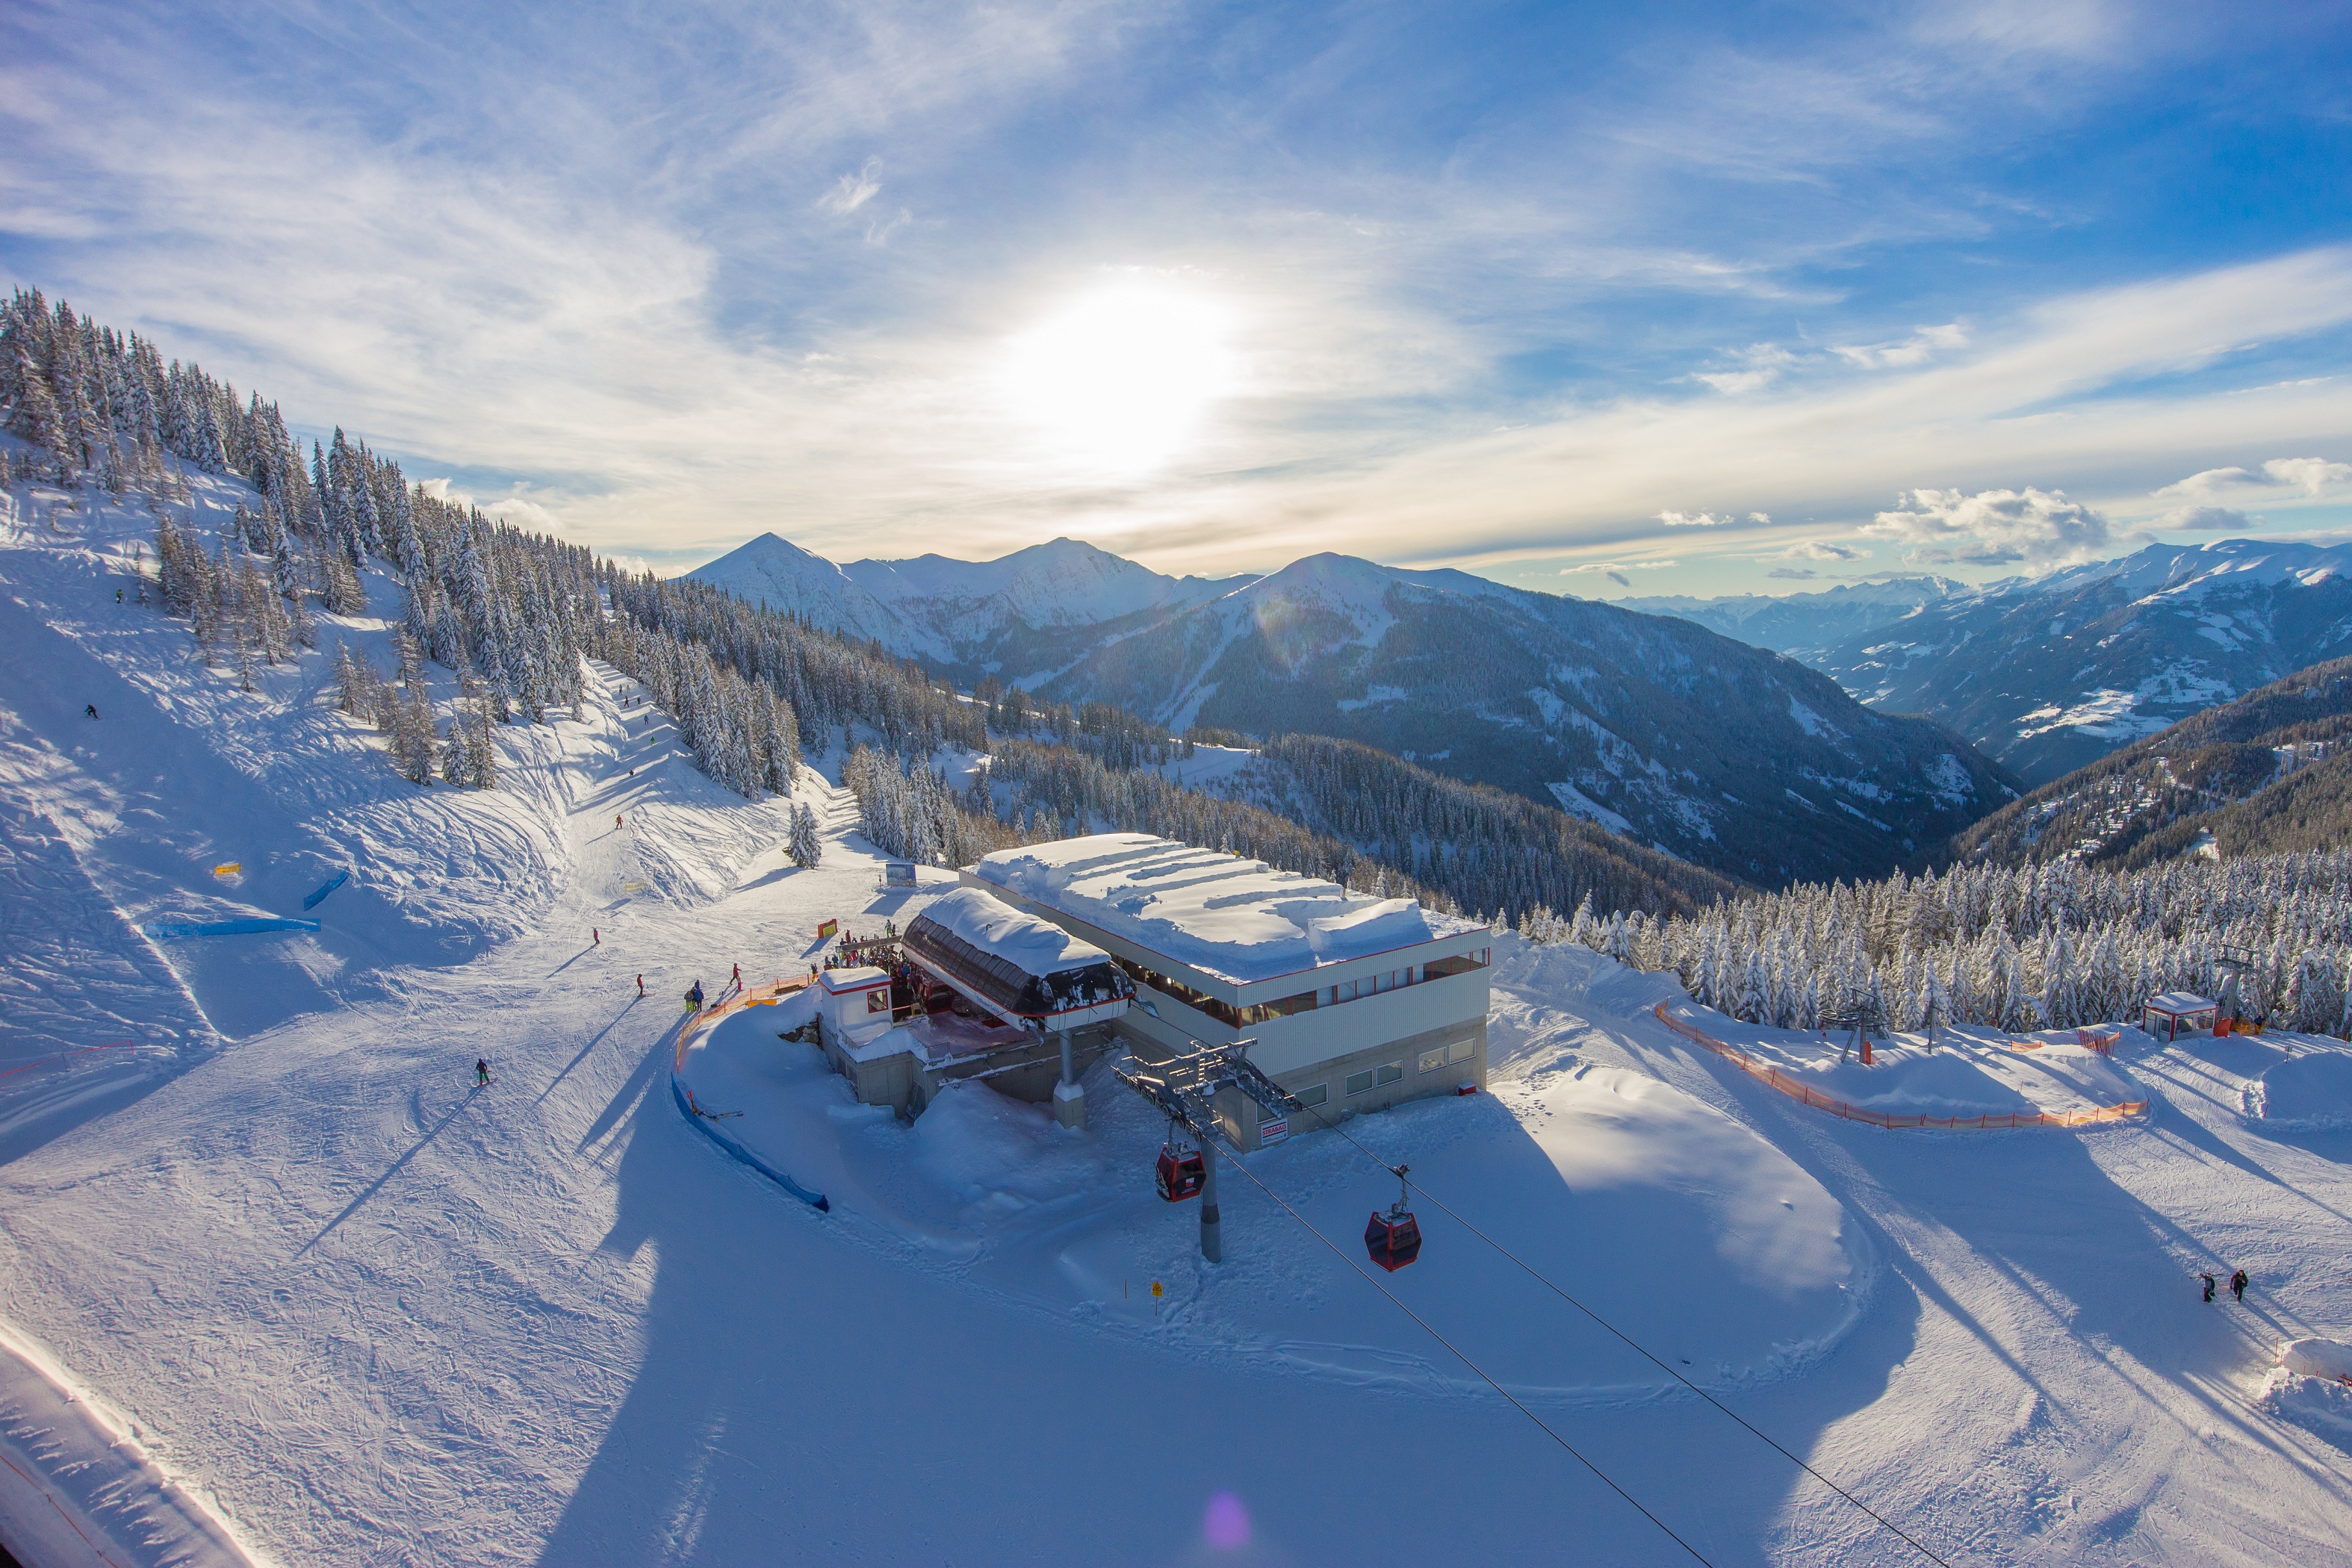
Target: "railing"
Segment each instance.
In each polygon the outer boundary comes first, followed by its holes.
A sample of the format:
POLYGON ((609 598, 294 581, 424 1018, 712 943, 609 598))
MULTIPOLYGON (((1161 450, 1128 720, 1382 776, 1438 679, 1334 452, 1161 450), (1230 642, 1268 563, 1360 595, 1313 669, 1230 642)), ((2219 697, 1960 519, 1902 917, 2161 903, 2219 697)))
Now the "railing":
POLYGON ((721 1115, 704 1109, 679 1078, 688 1045, 735 1011, 750 1007, 775 1005, 783 996, 806 988, 806 978, 780 978, 761 987, 747 987, 729 999, 708 1007, 684 1020, 679 1027, 673 1061, 672 1086, 674 1100, 688 1121, 709 1137, 721 1150, 820 1211, 829 1211, 829 1201, 824 1194, 807 1189, 717 1126, 721 1115))
POLYGON ((2147 1102, 2140 1100, 2075 1113, 1988 1113, 1971 1116, 1894 1115, 1866 1109, 1823 1094, 1778 1069, 1669 1016, 1665 1002, 1654 1009, 1656 1018, 1680 1035, 1716 1052, 1743 1071, 1781 1092, 1810 1106, 1841 1117, 1887 1129, 1927 1127, 1967 1130, 2046 1126, 2071 1127, 2115 1121, 2146 1113, 2147 1102))

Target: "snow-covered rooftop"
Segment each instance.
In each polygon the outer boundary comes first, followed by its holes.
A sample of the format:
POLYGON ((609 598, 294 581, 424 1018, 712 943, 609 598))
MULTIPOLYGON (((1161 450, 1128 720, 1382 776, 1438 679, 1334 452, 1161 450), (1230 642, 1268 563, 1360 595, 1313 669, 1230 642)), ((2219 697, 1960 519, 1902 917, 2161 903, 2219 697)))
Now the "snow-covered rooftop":
POLYGON ((1468 934, 1479 930, 1478 923, 1425 910, 1415 901, 1353 894, 1336 883, 1277 870, 1261 862, 1143 834, 1114 832, 996 852, 982 859, 973 871, 978 878, 1208 975, 1239 986, 1468 934))
POLYGON ((1111 955, 1063 929, 976 889, 964 886, 925 905, 921 914, 976 947, 1006 958, 1032 975, 1043 976, 1109 963, 1111 955))
POLYGON ((2211 1010, 2218 1005, 2213 1001, 2188 992, 2168 992, 2151 998, 2146 1005, 2148 1010, 2171 1015, 2182 1015, 2193 1012, 2211 1010))

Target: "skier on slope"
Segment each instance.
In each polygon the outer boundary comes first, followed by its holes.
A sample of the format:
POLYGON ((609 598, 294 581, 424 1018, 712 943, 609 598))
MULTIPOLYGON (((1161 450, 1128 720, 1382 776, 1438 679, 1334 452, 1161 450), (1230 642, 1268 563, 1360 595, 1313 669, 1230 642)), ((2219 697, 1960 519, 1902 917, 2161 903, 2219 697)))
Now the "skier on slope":
POLYGON ((2230 1281, 2230 1286, 2239 1302, 2242 1304, 2244 1293, 2250 1283, 2249 1276, 2242 1268, 2232 1272, 2230 1281))
POLYGON ((644 979, 642 974, 636 976, 637 994, 640 998, 644 998, 646 994, 644 979))
POLYGON ((93 704, 86 705, 87 716, 94 720, 100 716, 93 704))
POLYGON ((486 1086, 491 1082, 489 1068, 486 1059, 478 1058, 476 1065, 477 1086, 486 1086))
POLYGON ((2203 1286, 2202 1301, 2209 1304, 2214 1301, 2217 1284, 2216 1277, 2210 1272, 2200 1274, 2203 1286))
POLYGON ((592 946, 601 946, 601 935, 599 929, 592 926, 592 946))
POLYGON ((740 974, 740 964, 732 966, 732 972, 731 982, 734 988, 740 991, 742 988, 742 982, 740 974))
POLYGON ((690 988, 685 995, 690 1011, 699 1011, 703 1008, 705 1000, 705 993, 700 982, 698 978, 690 988))

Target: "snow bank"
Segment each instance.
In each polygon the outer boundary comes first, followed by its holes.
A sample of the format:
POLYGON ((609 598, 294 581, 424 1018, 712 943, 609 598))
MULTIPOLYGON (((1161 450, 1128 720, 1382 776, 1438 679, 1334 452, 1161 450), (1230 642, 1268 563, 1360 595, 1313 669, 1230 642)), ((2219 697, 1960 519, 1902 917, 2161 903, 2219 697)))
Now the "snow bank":
POLYGON ((20 1560, 37 1568, 79 1568, 83 1564, 127 1568, 252 1568, 255 1563, 220 1518, 160 1468, 129 1430, 71 1385, 53 1363, 12 1332, 0 1328, 0 1534, 20 1560))
POLYGON ((2279 1349, 2280 1364, 2272 1369, 2255 1397, 2258 1406, 2341 1448, 2352 1448, 2352 1344, 2328 1339, 2312 1338, 2284 1343, 2279 1349))
POLYGON ((2266 1122, 2316 1126, 2352 1125, 2352 1052, 2319 1049, 2299 1053, 2267 1068, 2245 1094, 2249 1113, 2266 1122))
POLYGON ((1337 883, 1276 870, 1266 864, 1141 834, 1114 832, 999 852, 984 857, 974 869, 979 878, 1231 983, 1244 984, 1476 932, 1477 923, 1435 914, 1412 902, 1352 894, 1337 883))
MULTIPOLYGON (((1722 1043, 1774 1076, 1790 1092, 1890 1117, 1958 1118, 2083 1114, 2147 1099, 2147 1093, 2110 1057, 2076 1045, 2071 1030, 2042 1037, 2013 1037, 1977 1027, 1939 1030, 1932 1052, 1923 1036, 1906 1034, 1874 1040, 1872 1066, 1846 1054, 1844 1038, 1744 1023, 1693 1002, 1671 976, 1635 970, 1574 944, 1528 945, 1515 939, 1497 939, 1495 986, 1556 998, 1558 1005, 1621 1020, 1641 1034, 1662 1033, 1654 1010, 1664 1003, 1670 1022, 1722 1043)), ((1512 1053, 1508 1040, 1490 1036, 1490 1062, 1512 1053)), ((1705 1049, 1675 1032, 1676 1050, 1705 1049)))
POLYGON ((2278 1356, 2280 1364, 2288 1371, 2303 1375, 2339 1380, 2352 1380, 2352 1344, 2330 1339, 2314 1337, 2286 1342, 2280 1346, 2278 1356))

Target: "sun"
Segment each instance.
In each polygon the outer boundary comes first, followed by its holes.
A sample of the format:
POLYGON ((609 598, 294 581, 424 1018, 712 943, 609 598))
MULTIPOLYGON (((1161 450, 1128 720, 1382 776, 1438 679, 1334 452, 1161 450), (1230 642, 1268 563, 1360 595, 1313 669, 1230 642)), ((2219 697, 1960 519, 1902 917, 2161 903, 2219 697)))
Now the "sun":
POLYGON ((1098 287, 1011 340, 1001 382, 1008 405, 1062 460, 1093 471, 1132 473, 1161 466, 1191 444, 1210 405, 1233 390, 1237 369, 1229 343, 1231 315, 1212 295, 1171 281, 1138 277, 1098 287))

